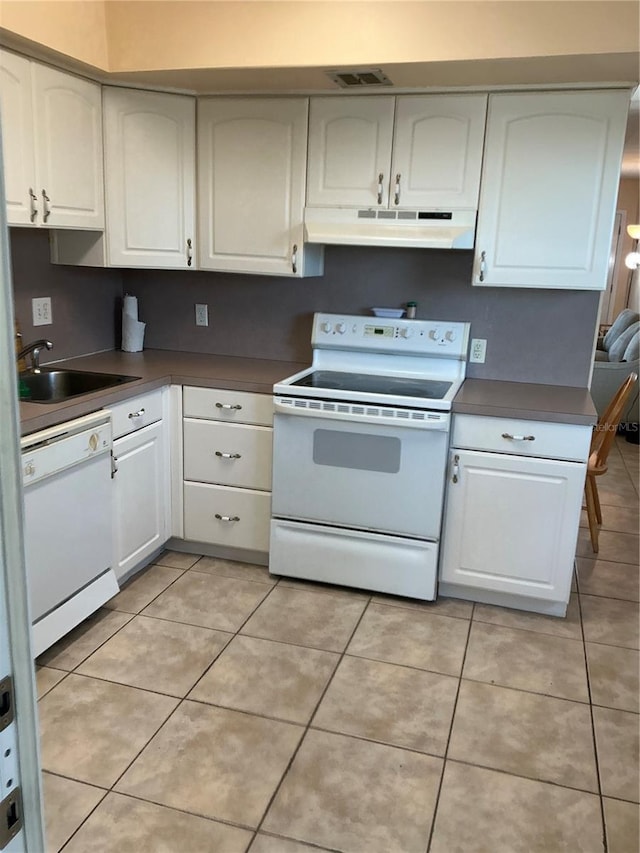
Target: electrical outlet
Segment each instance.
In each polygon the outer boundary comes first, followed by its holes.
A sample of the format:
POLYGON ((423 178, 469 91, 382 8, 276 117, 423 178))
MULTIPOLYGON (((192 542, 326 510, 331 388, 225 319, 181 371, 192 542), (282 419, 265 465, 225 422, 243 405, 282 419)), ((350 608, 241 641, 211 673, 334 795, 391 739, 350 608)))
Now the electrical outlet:
POLYGON ((47 325, 52 324, 52 313, 51 298, 45 297, 32 299, 33 326, 47 325))
POLYGON ((195 303, 195 320, 196 326, 205 326, 205 327, 209 325, 208 308, 208 304, 201 304, 195 303))
POLYGON ((470 362, 475 363, 485 363, 487 339, 472 339, 471 343, 470 362))

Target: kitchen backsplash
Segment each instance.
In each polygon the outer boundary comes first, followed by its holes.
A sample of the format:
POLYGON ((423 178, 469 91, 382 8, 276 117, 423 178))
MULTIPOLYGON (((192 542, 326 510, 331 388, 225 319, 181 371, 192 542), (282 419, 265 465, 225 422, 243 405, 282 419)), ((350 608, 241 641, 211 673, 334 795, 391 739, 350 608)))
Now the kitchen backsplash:
POLYGON ((324 277, 297 279, 191 271, 127 270, 98 270, 50 265, 46 233, 12 229, 16 311, 26 338, 44 333, 56 342, 56 358, 119 346, 119 306, 123 291, 138 297, 140 319, 147 324, 144 347, 185 351, 308 362, 311 356, 310 335, 313 312, 366 313, 371 306, 400 306, 411 299, 418 303, 417 317, 425 319, 470 321, 472 337, 488 339, 485 364, 468 364, 468 377, 580 386, 588 383, 599 292, 481 288, 471 287, 472 252, 332 246, 326 248, 324 277), (54 326, 30 328, 32 296, 52 296, 54 326), (209 327, 195 327, 195 303, 209 304, 209 327))
POLYGON ((10 228, 11 259, 15 312, 25 344, 42 337, 53 341, 53 351, 41 353, 41 362, 45 363, 98 351, 114 349, 119 342, 116 333, 116 316, 122 293, 122 275, 120 270, 93 269, 84 267, 60 267, 50 263, 48 230, 43 229, 10 228), (33 326, 31 300, 38 297, 50 297, 52 301, 52 325, 33 326))

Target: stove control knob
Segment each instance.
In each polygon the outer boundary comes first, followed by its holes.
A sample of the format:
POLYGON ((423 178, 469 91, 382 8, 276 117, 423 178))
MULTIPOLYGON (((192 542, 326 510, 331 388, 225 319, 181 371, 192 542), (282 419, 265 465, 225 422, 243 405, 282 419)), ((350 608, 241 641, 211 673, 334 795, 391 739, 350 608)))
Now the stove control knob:
POLYGON ((347 331, 347 327, 345 323, 341 322, 335 325, 335 331, 339 333, 339 334, 343 334, 347 331))
POLYGON ((445 334, 445 338, 447 342, 454 342, 456 338, 456 332, 452 330, 447 330, 445 334))
POLYGON ((322 332, 326 333, 330 333, 332 328, 331 324, 327 322, 323 322, 320 327, 322 332))
POLYGON ((400 329, 400 336, 403 338, 407 339, 413 336, 413 328, 407 327, 405 327, 400 329))
POLYGON ((428 331, 428 336, 431 340, 435 341, 437 341, 441 338, 440 329, 436 327, 433 328, 428 331))

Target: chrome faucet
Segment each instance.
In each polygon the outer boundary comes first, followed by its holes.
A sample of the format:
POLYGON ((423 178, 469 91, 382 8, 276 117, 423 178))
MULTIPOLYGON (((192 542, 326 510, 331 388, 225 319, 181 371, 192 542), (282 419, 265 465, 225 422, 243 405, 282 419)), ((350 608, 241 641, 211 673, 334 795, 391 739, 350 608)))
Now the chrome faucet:
POLYGON ((17 357, 18 361, 30 354, 32 364, 31 368, 34 373, 39 373, 40 371, 39 359, 41 350, 44 349, 51 350, 53 347, 53 343, 44 339, 40 339, 23 348, 18 354, 17 357))

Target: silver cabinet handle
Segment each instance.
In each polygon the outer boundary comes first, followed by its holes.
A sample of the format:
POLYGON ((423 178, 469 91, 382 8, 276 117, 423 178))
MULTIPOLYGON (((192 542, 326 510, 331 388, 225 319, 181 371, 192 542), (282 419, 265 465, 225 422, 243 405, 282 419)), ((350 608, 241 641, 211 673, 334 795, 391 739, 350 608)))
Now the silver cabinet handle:
POLYGON ((215 406, 220 409, 227 410, 241 410, 242 406, 238 404, 232 404, 216 402, 215 406))
POLYGON ((292 271, 294 274, 297 273, 297 257, 298 247, 295 243, 292 250, 292 258, 291 262, 292 266, 292 271))
POLYGON ((116 456, 111 451, 111 479, 114 478, 119 469, 117 464, 118 460, 116 456))
POLYGON ((42 191, 43 203, 43 221, 47 222, 51 212, 50 205, 49 207, 50 200, 44 188, 42 191))
POLYGON ((38 214, 38 209, 36 205, 37 197, 32 188, 30 186, 29 191, 30 215, 30 220, 33 224, 38 214))
POLYGON ((229 459, 240 459, 242 454, 236 453, 230 453, 218 451, 215 451, 215 456, 220 458, 229 459))
POLYGON ((452 483, 457 483, 459 479, 459 456, 455 454, 454 459, 452 478, 452 483))
POLYGON ((482 282, 484 281, 486 268, 486 252, 482 251, 480 255, 480 262, 479 281, 482 282))
POLYGON ((382 205, 383 193, 383 183, 384 177, 383 173, 379 173, 378 178, 378 184, 377 203, 382 205))
POLYGON ((394 204, 398 206, 400 199, 400 189, 401 175, 399 172, 396 176, 395 183, 394 204))
POLYGON ((128 414, 128 418, 131 419, 137 418, 142 416, 145 414, 145 410, 146 409, 142 408, 136 412, 132 412, 128 414))
POLYGON ((502 437, 509 440, 522 441, 534 441, 536 436, 532 435, 515 435, 508 433, 502 433, 502 437))
POLYGON ((192 242, 191 238, 187 238, 187 266, 192 266, 192 260, 193 256, 192 247, 192 242))
POLYGON ((215 518, 220 521, 228 523, 231 522, 237 522, 241 519, 237 516, 226 516, 216 513, 215 518))

